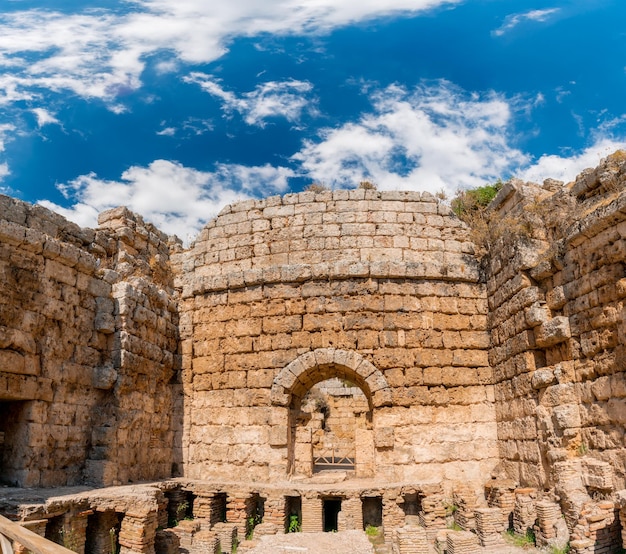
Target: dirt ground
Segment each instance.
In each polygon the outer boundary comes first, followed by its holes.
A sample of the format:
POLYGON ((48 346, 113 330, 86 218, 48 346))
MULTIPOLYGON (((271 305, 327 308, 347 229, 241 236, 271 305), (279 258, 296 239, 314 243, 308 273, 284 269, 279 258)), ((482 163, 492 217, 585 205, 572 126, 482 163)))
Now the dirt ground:
MULTIPOLYGON (((289 534, 264 536, 260 538, 252 549, 246 549, 244 554, 391 554, 391 549, 379 543, 375 548, 363 531, 343 531, 332 533, 293 533, 289 534)), ((484 553, 499 554, 540 554, 540 550, 532 548, 527 549, 508 545, 503 545, 491 550, 484 549, 484 553)), ((432 546, 431 553, 436 554, 436 550, 432 546)))

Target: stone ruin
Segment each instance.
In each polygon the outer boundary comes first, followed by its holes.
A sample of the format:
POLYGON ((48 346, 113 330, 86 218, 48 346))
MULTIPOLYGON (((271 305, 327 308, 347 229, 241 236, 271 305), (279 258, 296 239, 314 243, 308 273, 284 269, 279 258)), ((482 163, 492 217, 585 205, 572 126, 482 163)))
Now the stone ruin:
POLYGON ((446 204, 427 193, 362 190, 311 191, 232 204, 209 222, 189 249, 123 207, 100 214, 98 229, 84 229, 39 206, 0 196, 0 480, 0 512, 23 526, 80 554, 160 554, 245 551, 263 534, 381 527, 386 541, 399 554, 430 551, 467 554, 501 547, 504 529, 522 535, 532 530, 539 545, 569 545, 573 553, 619 552, 626 542, 626 156, 620 151, 568 184, 508 182, 490 206, 492 226, 481 236, 457 218, 446 204))

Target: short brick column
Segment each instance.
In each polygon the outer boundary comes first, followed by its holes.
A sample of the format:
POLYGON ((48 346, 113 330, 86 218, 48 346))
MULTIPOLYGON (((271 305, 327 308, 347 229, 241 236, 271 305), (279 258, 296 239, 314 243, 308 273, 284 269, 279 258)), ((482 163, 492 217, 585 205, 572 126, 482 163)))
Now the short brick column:
POLYGON ((323 531, 323 510, 322 499, 317 497, 302 497, 302 520, 301 524, 302 532, 318 532, 323 531))
POLYGON ((122 520, 121 529, 119 537, 120 549, 120 554, 154 554, 154 546, 156 531, 158 524, 158 515, 156 510, 145 514, 136 514, 127 512, 122 520))

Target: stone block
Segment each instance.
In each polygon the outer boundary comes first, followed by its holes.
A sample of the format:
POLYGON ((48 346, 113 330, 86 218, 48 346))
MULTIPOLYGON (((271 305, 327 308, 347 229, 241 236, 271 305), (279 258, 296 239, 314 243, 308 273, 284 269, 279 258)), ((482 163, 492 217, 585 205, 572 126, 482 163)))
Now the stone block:
POLYGON ((382 427, 380 428, 376 428, 374 432, 374 443, 376 448, 393 448, 394 444, 394 431, 392 427, 382 427))
POLYGON ((541 325, 535 329, 535 338, 537 346, 543 348, 556 345, 567 340, 571 337, 569 318, 564 316, 557 316, 541 325))
POLYGON ((556 383, 557 381, 553 371, 546 369, 540 369, 533 372, 532 377, 532 387, 537 390, 545 388, 556 383))

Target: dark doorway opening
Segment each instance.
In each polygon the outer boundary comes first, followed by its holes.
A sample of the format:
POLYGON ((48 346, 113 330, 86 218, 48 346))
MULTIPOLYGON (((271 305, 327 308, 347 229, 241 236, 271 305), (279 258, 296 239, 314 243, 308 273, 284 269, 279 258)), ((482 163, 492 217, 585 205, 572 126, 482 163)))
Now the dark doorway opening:
POLYGON ((60 514, 59 516, 55 516, 48 519, 45 530, 45 538, 60 545, 64 545, 64 540, 65 530, 64 526, 65 516, 60 514))
POLYGON ((302 513, 302 501, 300 496, 295 496, 291 497, 285 497, 285 532, 288 533, 301 531, 302 513))
POLYGON ((227 506, 228 502, 227 497, 227 493, 217 493, 213 498, 211 504, 211 526, 215 525, 216 523, 225 522, 227 521, 227 506))
POLYGON ((323 499, 323 528, 325 532, 332 532, 338 530, 338 515, 341 510, 341 499, 335 498, 331 498, 327 499, 323 499))
POLYGON ((404 501, 401 505, 405 514, 405 523, 409 525, 420 525, 420 513, 422 510, 422 496, 418 493, 404 494, 404 501))
POLYGON ((86 536, 85 554, 96 554, 118 552, 120 551, 119 537, 122 519, 124 514, 109 510, 111 511, 96 512, 88 517, 86 536))
POLYGON ((362 503, 363 525, 365 530, 368 526, 377 527, 381 527, 383 523, 382 521, 383 507, 382 497, 366 497, 362 499, 362 503))
POLYGON ((11 486, 21 486, 19 475, 23 469, 28 458, 27 454, 26 425, 23 415, 27 402, 21 401, 0 401, 0 484, 11 486))

